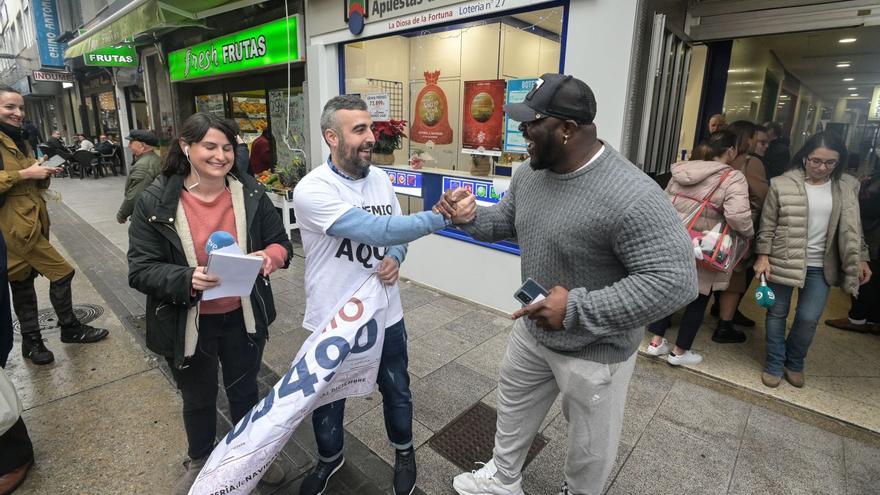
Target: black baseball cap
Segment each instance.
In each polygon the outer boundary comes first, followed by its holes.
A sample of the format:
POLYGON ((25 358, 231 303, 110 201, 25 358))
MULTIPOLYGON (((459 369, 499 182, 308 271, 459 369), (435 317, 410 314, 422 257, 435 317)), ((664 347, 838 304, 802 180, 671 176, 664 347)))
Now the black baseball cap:
POLYGON ((154 147, 159 145, 159 140, 153 132, 146 130, 135 129, 130 132, 126 139, 130 141, 138 141, 143 143, 154 147))
POLYGON ((546 73, 539 78, 523 102, 504 105, 504 110, 511 119, 520 122, 528 122, 551 116, 565 120, 572 120, 580 124, 591 124, 596 114, 596 101, 593 92, 586 83, 572 76, 555 73, 546 73))

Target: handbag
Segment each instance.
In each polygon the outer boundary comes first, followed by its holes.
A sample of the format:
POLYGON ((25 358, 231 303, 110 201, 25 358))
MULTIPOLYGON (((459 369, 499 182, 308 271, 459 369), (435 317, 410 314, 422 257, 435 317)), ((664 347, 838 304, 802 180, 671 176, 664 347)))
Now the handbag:
POLYGON ((17 422, 21 415, 23 408, 21 402, 11 381, 6 374, 4 369, 0 367, 0 435, 5 433, 17 422))
MULTIPOLYGON (((683 222, 693 243, 694 253, 698 267, 717 272, 729 273, 734 269, 748 252, 749 241, 730 228, 723 216, 723 211, 710 202, 711 198, 734 169, 729 169, 721 177, 716 185, 697 203, 692 211, 684 218, 683 222), (704 218, 708 207, 721 214, 721 218, 710 230, 698 230, 695 226, 699 220, 704 218)), ((677 193, 673 199, 673 205, 679 196, 677 193)))

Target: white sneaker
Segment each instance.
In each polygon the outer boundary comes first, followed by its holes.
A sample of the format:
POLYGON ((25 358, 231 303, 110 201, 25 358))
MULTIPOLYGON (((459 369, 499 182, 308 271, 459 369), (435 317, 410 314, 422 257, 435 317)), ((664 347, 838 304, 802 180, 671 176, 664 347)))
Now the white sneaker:
POLYGON ((655 357, 667 354, 669 354, 670 350, 671 350, 670 346, 664 337, 661 341, 660 345, 655 345, 650 342, 645 351, 649 356, 653 356, 655 357))
POLYGON ((497 471, 493 459, 483 465, 483 467, 470 473, 464 473, 455 477, 453 481, 453 487, 458 494, 463 495, 524 495, 521 485, 521 479, 511 484, 504 484, 494 477, 497 471))
POLYGON ((687 350, 683 355, 677 356, 672 353, 668 354, 667 360, 669 364, 674 366, 687 365, 695 365, 700 363, 703 359, 701 355, 690 350, 687 350))

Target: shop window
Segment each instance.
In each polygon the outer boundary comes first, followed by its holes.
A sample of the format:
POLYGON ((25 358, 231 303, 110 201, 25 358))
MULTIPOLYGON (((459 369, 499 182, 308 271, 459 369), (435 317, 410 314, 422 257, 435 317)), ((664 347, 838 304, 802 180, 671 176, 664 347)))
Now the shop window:
POLYGON ((348 43, 344 47, 344 92, 363 96, 386 93, 388 97, 391 118, 395 118, 394 105, 398 98, 402 116, 407 122, 407 138, 393 156, 394 165, 407 165, 414 156, 423 159, 423 166, 481 175, 511 175, 511 168, 525 159, 524 146, 516 142, 519 137, 516 123, 508 123, 503 113, 507 89, 522 89, 523 84, 508 81, 538 78, 542 73, 560 71, 560 37, 563 21, 563 7, 555 7, 454 26, 434 27, 404 34, 348 43))

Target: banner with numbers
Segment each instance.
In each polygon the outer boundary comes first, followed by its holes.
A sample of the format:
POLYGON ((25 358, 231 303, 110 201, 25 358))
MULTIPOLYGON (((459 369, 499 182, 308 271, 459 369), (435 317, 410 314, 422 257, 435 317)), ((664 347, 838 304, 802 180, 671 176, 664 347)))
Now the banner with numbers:
POLYGON ((385 287, 374 273, 359 287, 353 288, 351 296, 340 301, 335 312, 320 332, 316 331, 306 340, 297 354, 290 369, 269 392, 217 445, 190 490, 189 495, 211 495, 219 493, 249 493, 254 489, 264 473, 303 419, 315 408, 342 398, 371 393, 375 385, 384 338, 385 314, 388 302, 385 287))

